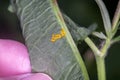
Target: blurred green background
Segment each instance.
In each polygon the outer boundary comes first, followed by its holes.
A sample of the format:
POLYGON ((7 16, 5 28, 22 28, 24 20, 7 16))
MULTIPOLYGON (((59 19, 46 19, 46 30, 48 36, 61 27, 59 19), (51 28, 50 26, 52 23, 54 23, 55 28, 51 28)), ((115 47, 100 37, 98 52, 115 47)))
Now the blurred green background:
MULTIPOLYGON (((59 4, 60 7, 62 11, 68 15, 71 19, 81 26, 87 27, 91 24, 93 23, 97 23, 98 25, 97 31, 103 31, 104 29, 102 20, 100 12, 98 7, 94 1, 95 0, 58 0, 59 4)), ((24 39, 22 35, 22 31, 21 30, 19 21, 15 13, 8 12, 9 0, 0 0, 0 38, 3 39, 11 39, 19 41, 23 43, 24 43, 24 39)), ((120 80, 120 46, 120 42, 119 42, 115 44, 109 49, 108 54, 106 58, 106 64, 107 80, 120 80)), ((97 80, 97 74, 95 62, 93 54, 88 48, 88 47, 83 41, 83 44, 81 44, 78 46, 86 63, 87 68, 90 76, 91 80, 97 80), (82 49, 81 46, 84 48, 86 49, 82 49)), ((112 20, 118 0, 104 0, 106 6, 110 14, 110 16, 111 20, 112 20)), ((117 35, 120 35, 120 30, 118 30, 117 35)), ((102 40, 98 40, 96 41, 100 41, 102 40)), ((95 39, 97 38, 92 38, 95 39)))

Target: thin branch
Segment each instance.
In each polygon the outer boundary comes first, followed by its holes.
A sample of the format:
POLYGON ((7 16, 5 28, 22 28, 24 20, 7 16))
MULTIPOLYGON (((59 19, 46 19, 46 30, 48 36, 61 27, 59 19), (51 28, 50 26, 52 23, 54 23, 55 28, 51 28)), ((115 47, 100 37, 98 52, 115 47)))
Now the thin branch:
POLYGON ((92 50, 94 52, 95 56, 102 56, 101 52, 99 50, 95 45, 92 40, 88 37, 84 39, 86 40, 85 41, 92 50))
POLYGON ((95 0, 98 5, 98 6, 100 9, 101 14, 103 19, 104 26, 107 36, 110 37, 111 35, 110 36, 111 30, 111 23, 110 19, 109 14, 105 5, 102 0, 95 0))
POLYGON ((112 23, 112 31, 113 29, 113 32, 116 27, 120 17, 120 0, 119 0, 116 11, 115 12, 112 23))

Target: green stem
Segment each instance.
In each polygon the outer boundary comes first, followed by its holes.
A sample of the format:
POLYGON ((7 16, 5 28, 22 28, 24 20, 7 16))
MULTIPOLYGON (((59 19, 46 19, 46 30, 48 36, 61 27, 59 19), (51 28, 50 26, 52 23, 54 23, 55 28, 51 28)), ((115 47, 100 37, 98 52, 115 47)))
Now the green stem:
POLYGON ((101 57, 96 57, 97 70, 98 72, 97 71, 98 75, 98 80, 106 80, 106 76, 105 65, 105 59, 101 57))
POLYGON ((112 28, 113 32, 115 28, 116 29, 118 21, 119 21, 120 17, 120 0, 119 0, 115 13, 113 19, 112 24, 112 28))
POLYGON ((120 36, 119 36, 115 38, 111 41, 111 44, 113 44, 120 41, 120 36))
POLYGON ((102 56, 101 52, 99 50, 88 36, 86 39, 85 37, 85 41, 92 50, 94 52, 95 56, 102 56))
MULTIPOLYGON (((85 41, 92 50, 94 52, 96 60, 97 66, 97 70, 98 72, 97 71, 98 75, 98 80, 106 80, 106 76, 105 69, 104 57, 105 53, 102 53, 95 45, 89 37, 85 38, 85 41)), ((105 47, 103 49, 103 52, 106 52, 107 48, 106 47, 107 47, 109 43, 106 43, 105 47), (105 49, 106 49, 106 50, 105 51, 105 49)))
POLYGON ((101 51, 104 55, 108 52, 107 51, 111 44, 111 40, 108 38, 107 37, 105 44, 101 50, 101 51))

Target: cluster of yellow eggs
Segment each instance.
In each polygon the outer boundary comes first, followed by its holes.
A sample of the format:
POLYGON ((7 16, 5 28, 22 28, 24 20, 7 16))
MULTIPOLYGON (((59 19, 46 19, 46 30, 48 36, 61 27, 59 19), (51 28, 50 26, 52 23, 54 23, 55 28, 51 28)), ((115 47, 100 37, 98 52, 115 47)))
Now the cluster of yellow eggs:
POLYGON ((52 34, 51 41, 52 42, 54 42, 58 40, 59 39, 63 38, 65 36, 65 32, 64 29, 61 29, 60 33, 56 34, 52 34))

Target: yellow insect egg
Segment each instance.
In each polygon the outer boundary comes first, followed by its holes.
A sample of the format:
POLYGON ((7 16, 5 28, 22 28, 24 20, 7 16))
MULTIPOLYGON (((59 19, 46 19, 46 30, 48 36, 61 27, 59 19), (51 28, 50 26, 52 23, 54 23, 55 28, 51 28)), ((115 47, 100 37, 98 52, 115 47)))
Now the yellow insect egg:
POLYGON ((59 34, 56 34, 55 37, 55 39, 59 39, 63 37, 59 34))
POLYGON ((51 42, 54 42, 62 37, 60 34, 53 34, 51 40, 51 42))
POLYGON ((65 34, 65 33, 64 29, 61 29, 60 33, 62 37, 63 36, 64 38, 65 34))
POLYGON ((52 33, 51 42, 55 42, 56 41, 55 36, 55 34, 53 34, 52 33))

